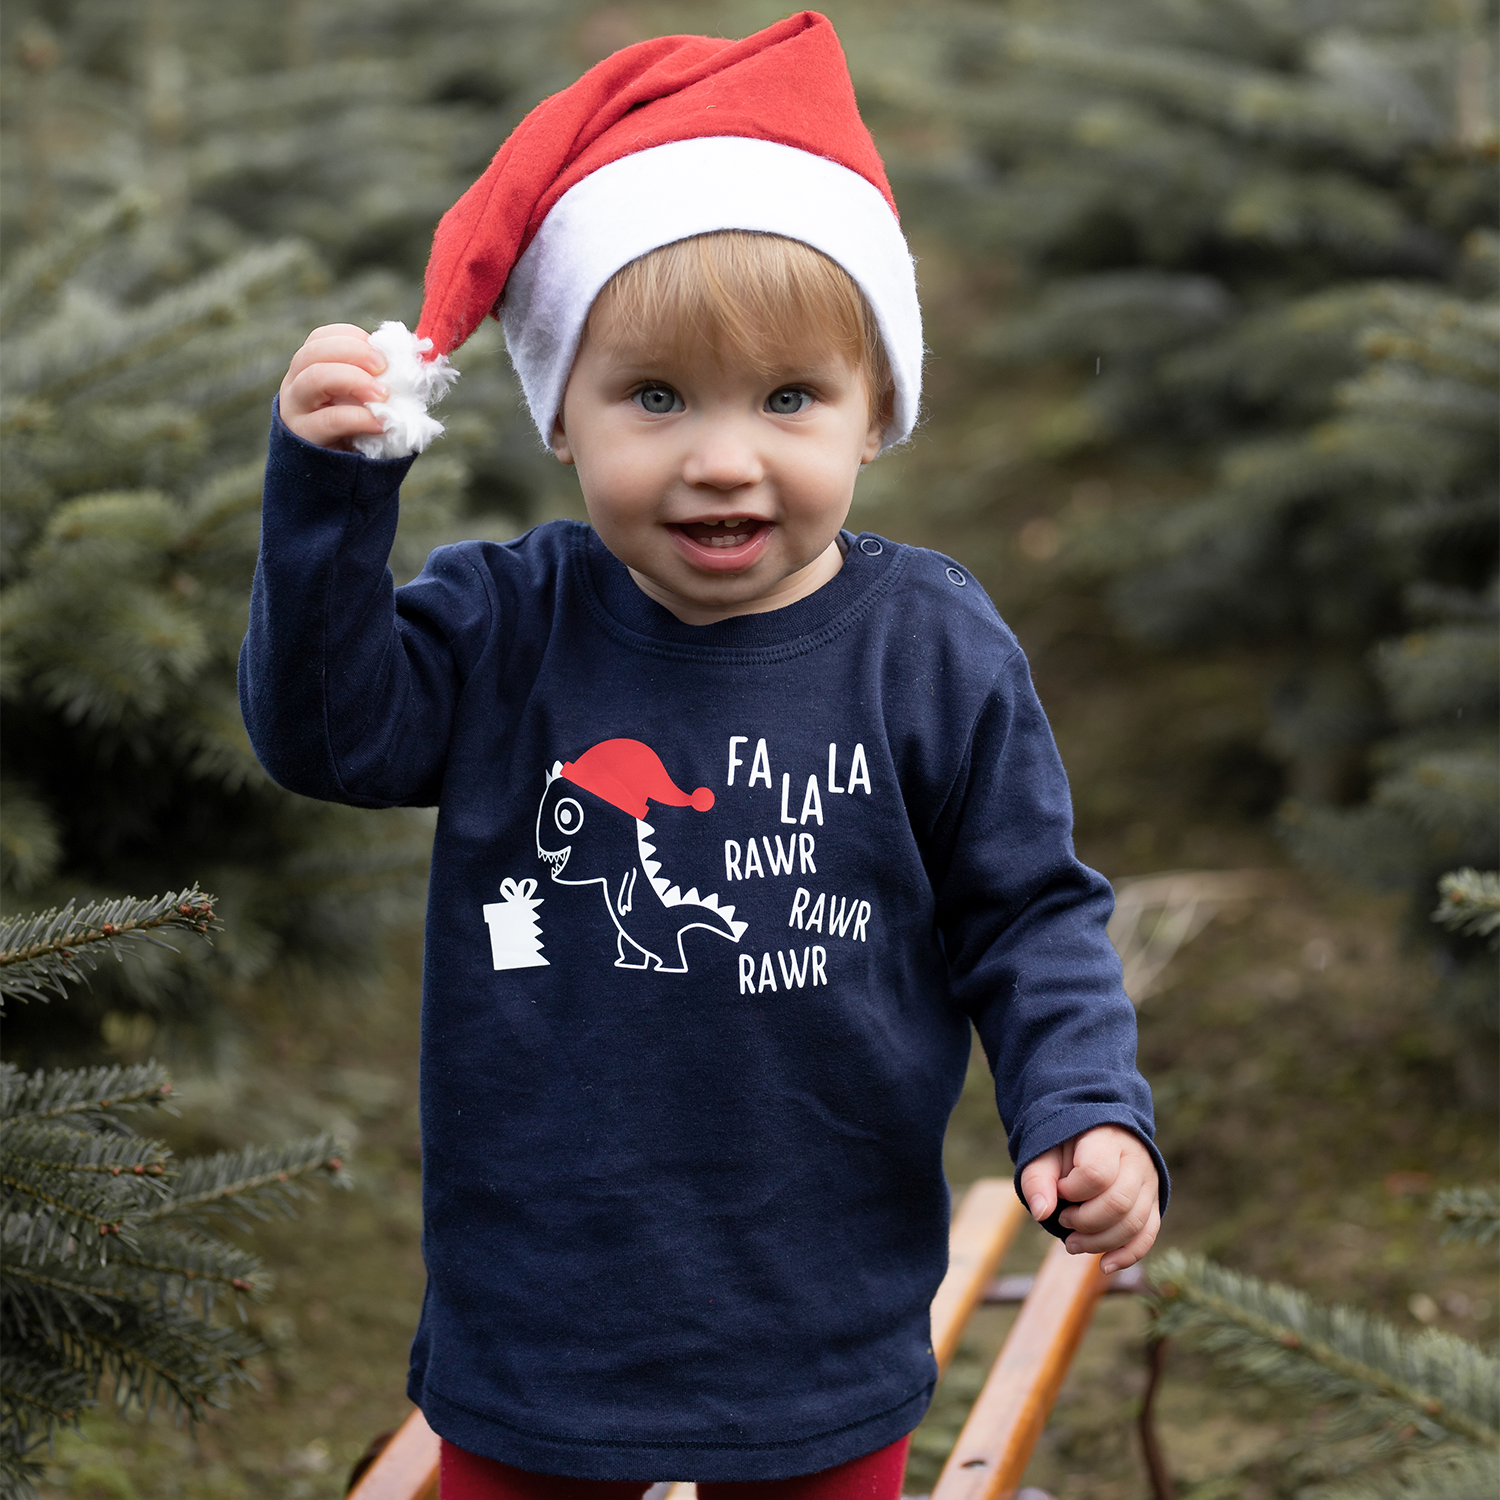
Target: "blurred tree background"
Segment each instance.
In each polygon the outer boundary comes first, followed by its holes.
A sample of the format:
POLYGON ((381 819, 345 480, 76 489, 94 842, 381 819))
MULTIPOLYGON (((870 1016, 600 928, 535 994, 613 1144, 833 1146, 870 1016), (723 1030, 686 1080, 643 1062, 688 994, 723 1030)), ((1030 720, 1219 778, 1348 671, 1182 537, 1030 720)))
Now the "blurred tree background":
MULTIPOLYGON (((5 691, 3 880, 6 893, 30 905, 172 884, 190 868, 220 891, 227 938, 195 965, 137 965, 14 1024, 11 1043, 25 1054, 86 1050, 105 1027, 162 1019, 207 1040, 223 1027, 225 991, 297 962, 326 982, 379 956, 371 935, 412 916, 425 865, 428 820, 404 813, 372 818, 284 794, 259 771, 239 719, 234 673, 257 542, 259 481, 268 403, 292 350, 316 323, 414 315, 431 227, 537 93, 568 78, 557 44, 565 12, 541 3, 450 12, 439 30, 416 5, 220 7, 174 0, 7 7, 3 318, 5 691)), ((491 332, 465 361, 465 387, 450 405, 450 439, 410 487, 395 567, 409 576, 437 541, 461 534, 511 535, 511 515, 544 506, 551 477, 542 467, 491 332)))
MULTIPOLYGON (((1173 991, 1143 1010, 1143 1045, 1179 1184, 1168 1236, 1248 1270, 1323 1290, 1352 1278, 1385 1314, 1493 1333, 1473 1266, 1420 1229, 1421 1193, 1493 1170, 1494 964, 1479 936, 1427 923, 1445 871, 1496 866, 1496 6, 1486 0, 1024 0, 912 6, 853 0, 825 7, 838 26, 917 253, 932 356, 924 428, 862 479, 855 522, 959 555, 976 570, 1026 644, 1075 784, 1081 852, 1115 878, 1170 867, 1272 867, 1274 898, 1200 941, 1173 991), (1458 1279, 1451 1309, 1411 1268, 1440 1254, 1458 1279), (1321 1155, 1339 1186, 1309 1175, 1301 1153, 1321 1155)), ((216 891, 227 930, 211 951, 101 975, 86 989, 11 1017, 7 1044, 22 1066, 197 1055, 179 1151, 319 1128, 362 1139, 358 1192, 276 1241, 293 1320, 256 1328, 274 1352, 242 1441, 231 1421, 190 1439, 129 1437, 132 1460, 69 1458, 73 1494, 327 1494, 396 1398, 416 1303, 413 941, 429 828, 425 815, 334 809, 280 792, 256 766, 238 719, 233 677, 254 558, 267 405, 291 352, 317 322, 415 319, 430 230, 527 108, 619 45, 672 30, 745 34, 783 13, 763 3, 460 0, 439 10, 413 0, 14 0, 0 15, 0 333, 4 735, 0 886, 8 910, 197 882, 216 891), (335 1318, 344 1369, 312 1354, 335 1318), (284 1436, 294 1392, 305 1424, 284 1436)), ((581 512, 572 478, 537 447, 493 325, 462 350, 445 439, 413 470, 393 567, 409 576, 434 544, 581 512)), ((1070 1494, 1136 1494, 1131 1461, 1063 1412, 1070 1494)), ((983 1090, 959 1110, 955 1181, 1004 1162, 983 1090)), ((1287 1456, 1218 1493, 1293 1493, 1287 1456)))
MULTIPOLYGON (((927 163, 902 159, 904 201, 1008 283, 960 346, 970 402, 992 408, 1026 379, 1033 399, 991 415, 997 441, 952 445, 962 459, 943 489, 956 513, 981 517, 1041 468, 1082 474, 1065 509, 1027 532, 1031 553, 1099 596, 1126 639, 1183 655, 1234 645, 1252 648, 1267 674, 1253 754, 1263 764, 1255 796, 1287 795, 1279 815, 1286 842, 1303 862, 1414 896, 1413 915, 1426 918, 1440 874, 1458 864, 1493 863, 1500 834, 1496 740, 1500 669, 1495 436, 1500 350, 1500 237, 1496 233, 1493 4, 1127 4, 966 8, 908 35, 899 64, 871 59, 872 96, 942 134, 927 163)), ((1448 1005, 1494 1049, 1493 967, 1477 943, 1451 946, 1448 1005)))

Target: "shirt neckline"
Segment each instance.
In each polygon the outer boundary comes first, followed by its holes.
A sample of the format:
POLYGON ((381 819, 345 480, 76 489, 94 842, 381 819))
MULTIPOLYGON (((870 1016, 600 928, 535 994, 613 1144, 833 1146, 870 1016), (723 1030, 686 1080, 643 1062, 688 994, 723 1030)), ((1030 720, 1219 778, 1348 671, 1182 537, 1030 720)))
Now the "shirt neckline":
POLYGON ((623 643, 659 654, 700 659, 706 655, 722 660, 727 652, 736 657, 776 660, 814 650, 845 632, 892 586, 904 566, 908 549, 871 533, 840 532, 847 549, 840 571, 811 595, 776 610, 736 616, 704 626, 687 625, 641 590, 622 563, 610 553, 591 527, 576 521, 572 550, 575 573, 598 623, 623 643))

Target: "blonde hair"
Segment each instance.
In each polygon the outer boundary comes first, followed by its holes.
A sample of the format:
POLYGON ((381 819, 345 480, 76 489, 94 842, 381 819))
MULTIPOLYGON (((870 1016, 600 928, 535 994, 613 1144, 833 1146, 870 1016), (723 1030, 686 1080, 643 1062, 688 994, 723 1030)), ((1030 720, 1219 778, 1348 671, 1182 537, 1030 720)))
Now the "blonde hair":
POLYGON ((719 365, 744 364, 769 381, 777 378, 810 349, 835 352, 864 373, 871 396, 871 414, 888 426, 894 406, 895 385, 876 317, 854 280, 838 263, 802 242, 773 234, 733 230, 698 235, 662 246, 619 269, 602 290, 590 310, 585 327, 589 336, 639 345, 658 358, 683 357, 706 344, 719 365))

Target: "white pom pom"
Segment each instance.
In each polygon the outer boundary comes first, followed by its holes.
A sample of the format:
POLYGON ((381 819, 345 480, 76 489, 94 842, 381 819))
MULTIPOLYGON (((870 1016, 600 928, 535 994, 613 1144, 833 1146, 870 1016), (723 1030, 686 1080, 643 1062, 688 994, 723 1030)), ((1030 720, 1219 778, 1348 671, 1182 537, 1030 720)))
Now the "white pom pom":
POLYGON ((443 424, 427 414, 427 407, 441 399, 459 375, 444 355, 426 361, 420 356, 433 347, 431 339, 419 339, 399 321, 386 321, 371 336, 371 342, 385 357, 388 365, 379 378, 391 393, 385 401, 365 403, 370 411, 382 421, 383 434, 355 436, 354 447, 366 457, 378 459, 398 458, 421 452, 444 431, 443 424))

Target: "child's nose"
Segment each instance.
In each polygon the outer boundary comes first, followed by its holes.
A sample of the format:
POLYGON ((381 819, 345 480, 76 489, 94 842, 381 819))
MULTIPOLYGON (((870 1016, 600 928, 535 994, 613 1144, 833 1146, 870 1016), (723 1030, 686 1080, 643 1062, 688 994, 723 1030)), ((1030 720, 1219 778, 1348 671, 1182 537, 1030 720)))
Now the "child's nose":
POLYGON ((733 422, 707 423, 696 433, 685 458, 682 478, 689 484, 727 490, 760 483, 764 470, 758 450, 749 433, 733 422))

